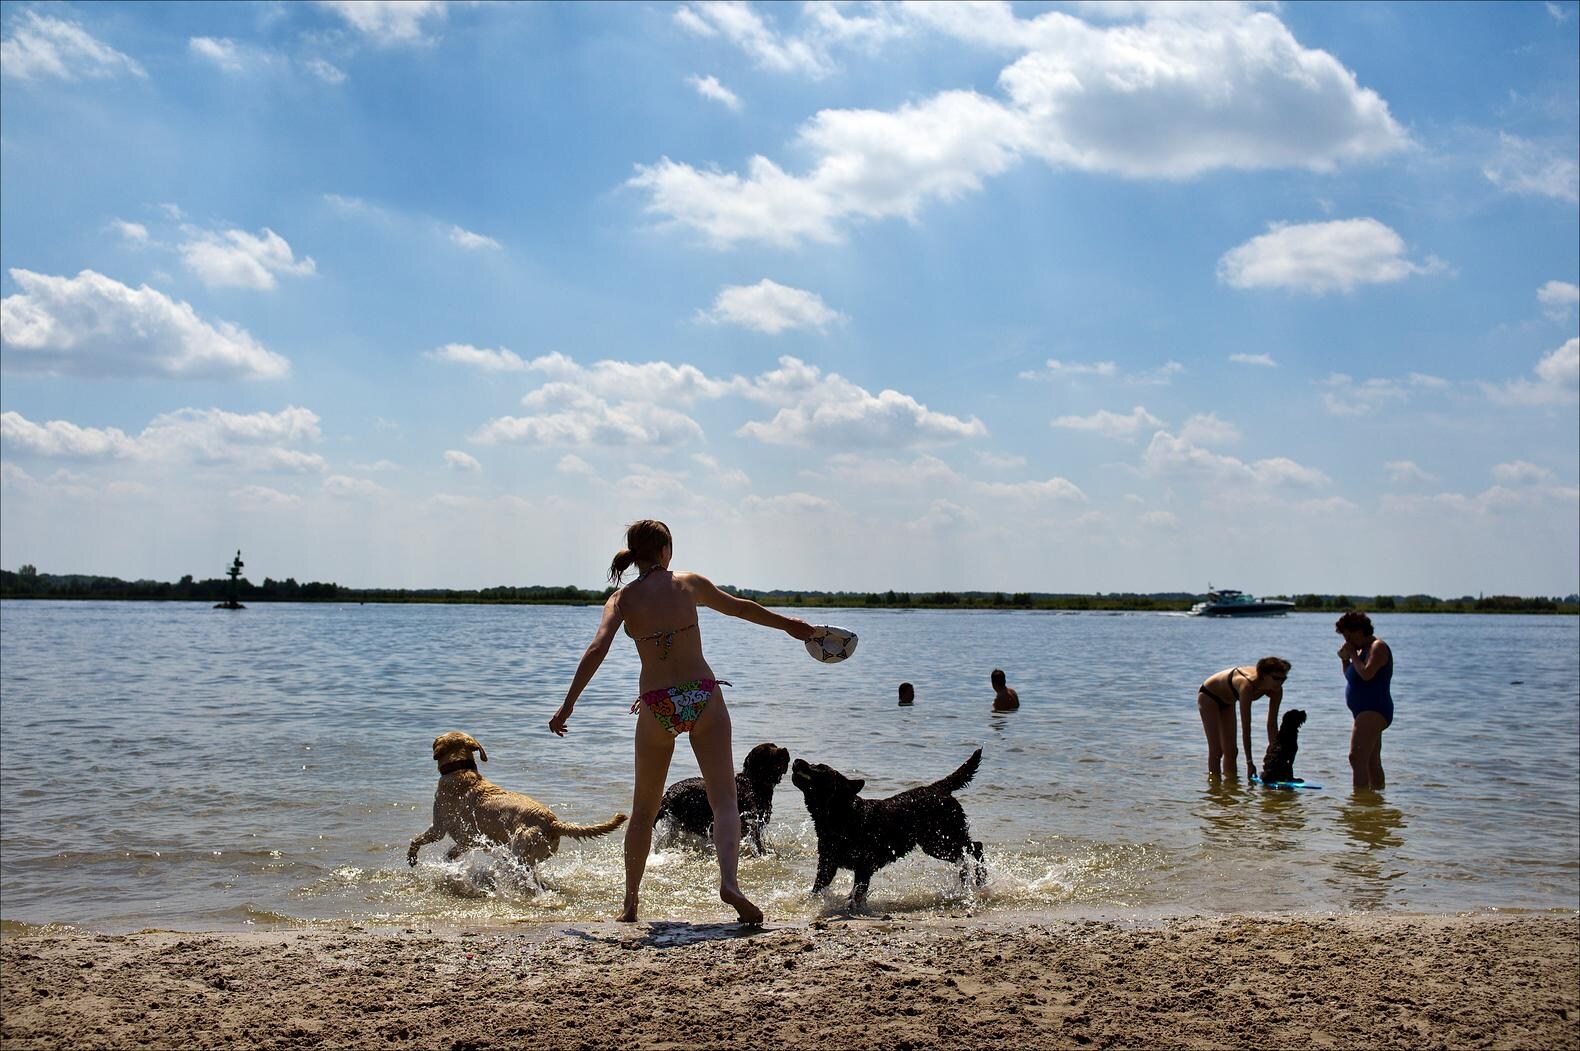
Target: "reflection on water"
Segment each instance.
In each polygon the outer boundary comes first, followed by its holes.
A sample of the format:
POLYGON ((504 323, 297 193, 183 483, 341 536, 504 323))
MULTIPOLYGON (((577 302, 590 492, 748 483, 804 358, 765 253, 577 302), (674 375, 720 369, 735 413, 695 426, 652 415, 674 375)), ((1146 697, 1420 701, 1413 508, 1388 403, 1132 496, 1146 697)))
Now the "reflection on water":
MULTIPOLYGON (((1285 704, 1307 709, 1298 774, 1329 787, 1347 783, 1349 717, 1332 657, 1331 621, 1299 616, 1235 624, 1166 616, 844 610, 830 617, 864 638, 857 658, 835 667, 816 664, 781 637, 701 611, 711 663, 738 684, 729 696, 738 757, 760 740, 866 780, 869 799, 937 780, 982 746, 981 772, 958 796, 985 851, 990 878, 980 891, 961 886, 955 867, 917 854, 880 870, 870 890, 874 911, 913 913, 1008 910, 1270 911, 1580 907, 1580 795, 1573 756, 1580 751, 1580 623, 1575 618, 1390 616, 1384 633, 1399 656, 1386 796, 1352 797, 1348 790, 1276 791, 1234 780, 1204 784, 1195 687, 1210 670, 1270 652, 1295 661, 1285 704), (1023 700, 1019 711, 993 714, 987 670, 1004 666, 1023 700), (896 708, 892 688, 902 679, 917 684, 915 708, 896 708), (1512 663, 1529 670, 1518 688, 1486 672, 1512 663), (1485 720, 1489 697, 1520 711, 1520 720, 1485 720), (1512 707, 1531 694, 1551 703, 1512 707)), ((435 780, 429 743, 442 730, 465 729, 489 748, 488 778, 536 797, 569 821, 593 821, 629 807, 633 653, 617 646, 582 701, 564 741, 543 729, 599 616, 596 608, 265 605, 238 617, 180 604, 4 603, 0 616, 0 918, 6 923, 217 928, 295 922, 458 923, 602 918, 618 905, 622 881, 620 836, 565 847, 541 868, 542 889, 502 851, 475 851, 449 862, 435 844, 409 869, 405 844, 426 826, 435 780)), ((742 859, 742 884, 778 919, 809 918, 843 906, 851 875, 842 873, 827 896, 810 897, 817 843, 799 793, 787 779, 777 790, 768 857, 742 859)), ((673 848, 654 855, 643 895, 648 915, 701 922, 722 918, 711 855, 673 848)), ((671 780, 697 773, 688 748, 677 748, 671 780)))
POLYGON ((1333 881, 1347 896, 1348 907, 1358 910, 1382 909, 1388 902, 1389 893, 1408 875, 1400 848, 1405 844, 1401 831, 1405 826, 1404 814, 1397 808, 1386 804, 1380 794, 1369 791, 1358 791, 1347 797, 1338 809, 1338 816, 1353 849, 1336 855, 1332 862, 1336 876, 1333 881))

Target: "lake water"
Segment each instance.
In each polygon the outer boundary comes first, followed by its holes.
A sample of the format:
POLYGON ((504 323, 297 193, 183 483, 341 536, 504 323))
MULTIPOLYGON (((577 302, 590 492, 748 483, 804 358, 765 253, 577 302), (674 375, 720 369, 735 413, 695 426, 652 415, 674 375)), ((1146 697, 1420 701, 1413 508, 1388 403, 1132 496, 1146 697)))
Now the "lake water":
MULTIPOLYGON (((788 637, 699 611, 713 669, 729 680, 737 759, 760 740, 866 779, 870 797, 936 780, 982 746, 981 774, 960 795, 991 869, 987 887, 968 895, 949 865, 916 855, 879 872, 870 906, 891 913, 1034 911, 1070 914, 1576 909, 1580 897, 1580 619, 1561 617, 1382 615, 1376 623, 1395 654, 1396 721, 1383 740, 1389 787, 1381 798, 1351 795, 1346 754, 1349 726, 1330 615, 1227 621, 1158 614, 836 610, 822 615, 861 634, 860 650, 842 666, 817 665, 788 637), (1307 710, 1296 772, 1325 789, 1299 792, 1209 786, 1194 690, 1209 672, 1271 653, 1294 661, 1283 707, 1307 710), (992 715, 988 671, 1003 666, 1023 699, 1020 712, 992 715), (895 687, 904 678, 918 687, 915 708, 896 708, 895 687)), ((10 932, 50 923, 94 929, 234 929, 267 924, 442 924, 604 918, 621 896, 620 836, 566 847, 545 866, 541 893, 499 852, 476 851, 451 864, 435 844, 409 869, 405 845, 427 825, 436 774, 429 745, 440 731, 467 730, 489 750, 485 775, 586 823, 628 808, 635 654, 622 638, 584 696, 563 741, 545 729, 597 620, 596 608, 387 605, 260 605, 236 614, 185 604, 0 602, 0 920, 10 932)), ((830 899, 809 899, 816 841, 799 795, 786 777, 767 836, 776 853, 742 860, 742 884, 775 919, 809 918, 836 906, 851 882, 843 872, 830 899)), ((722 919, 711 857, 680 848, 655 854, 643 892, 649 918, 722 919)), ((682 738, 670 779, 696 775, 695 762, 682 738)), ((1260 763, 1266 701, 1257 702, 1253 740, 1260 763)))

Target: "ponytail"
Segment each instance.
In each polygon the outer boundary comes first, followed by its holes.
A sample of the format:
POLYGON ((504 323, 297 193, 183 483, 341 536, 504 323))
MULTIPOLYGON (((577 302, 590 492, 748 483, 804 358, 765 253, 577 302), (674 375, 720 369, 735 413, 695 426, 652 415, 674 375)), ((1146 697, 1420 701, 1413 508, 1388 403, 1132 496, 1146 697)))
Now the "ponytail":
POLYGON ((619 587, 624 572, 638 561, 659 562, 665 547, 672 544, 671 532, 664 523, 654 520, 639 520, 628 527, 626 533, 626 546, 616 554, 610 564, 609 581, 619 587))

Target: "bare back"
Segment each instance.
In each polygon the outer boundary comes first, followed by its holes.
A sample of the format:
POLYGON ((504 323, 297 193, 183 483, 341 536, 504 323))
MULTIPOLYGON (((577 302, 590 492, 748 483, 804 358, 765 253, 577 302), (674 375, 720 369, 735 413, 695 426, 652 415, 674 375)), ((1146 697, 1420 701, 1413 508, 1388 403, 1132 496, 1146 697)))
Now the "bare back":
POLYGON ((618 607, 627 634, 633 638, 642 664, 639 689, 643 693, 714 675, 703 655, 696 593, 690 587, 692 574, 670 572, 659 567, 618 591, 618 607))

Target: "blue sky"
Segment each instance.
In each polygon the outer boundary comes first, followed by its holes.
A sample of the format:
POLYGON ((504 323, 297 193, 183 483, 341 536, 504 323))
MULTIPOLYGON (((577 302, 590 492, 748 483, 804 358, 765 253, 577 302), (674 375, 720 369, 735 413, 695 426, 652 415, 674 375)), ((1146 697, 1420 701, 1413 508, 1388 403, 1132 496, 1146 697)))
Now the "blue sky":
POLYGON ((238 545, 253 575, 397 586, 598 583, 627 520, 660 516, 677 531, 677 563, 743 586, 842 589, 1203 590, 1566 594, 1580 589, 1580 163, 1580 15, 1575 4, 617 4, 362 3, 0 4, 1 564, 135 577, 215 576, 238 545))

